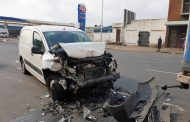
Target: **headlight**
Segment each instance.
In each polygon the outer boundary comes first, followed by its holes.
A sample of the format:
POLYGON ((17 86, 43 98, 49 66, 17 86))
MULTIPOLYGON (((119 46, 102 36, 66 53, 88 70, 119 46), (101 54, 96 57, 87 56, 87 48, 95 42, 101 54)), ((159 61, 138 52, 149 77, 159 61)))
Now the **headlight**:
POLYGON ((64 67, 59 63, 54 62, 56 61, 52 61, 51 64, 51 70, 54 71, 58 71, 62 69, 64 67))

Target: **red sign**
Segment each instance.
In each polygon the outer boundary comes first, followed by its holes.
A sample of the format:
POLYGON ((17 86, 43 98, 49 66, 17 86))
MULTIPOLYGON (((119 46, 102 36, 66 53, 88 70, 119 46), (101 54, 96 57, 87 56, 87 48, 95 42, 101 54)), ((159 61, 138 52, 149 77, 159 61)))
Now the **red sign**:
POLYGON ((80 6, 80 11, 84 13, 86 12, 86 7, 84 6, 80 6))

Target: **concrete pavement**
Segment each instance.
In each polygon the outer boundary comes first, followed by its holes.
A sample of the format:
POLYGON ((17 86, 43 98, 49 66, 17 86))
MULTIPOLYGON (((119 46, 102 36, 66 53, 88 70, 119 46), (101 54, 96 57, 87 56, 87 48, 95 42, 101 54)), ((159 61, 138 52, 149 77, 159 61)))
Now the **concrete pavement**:
MULTIPOLYGON (((157 50, 157 48, 155 47, 142 47, 129 45, 127 46, 113 45, 106 45, 107 49, 117 50, 122 51, 131 51, 146 52, 156 52, 157 50)), ((161 53, 165 53, 176 54, 183 54, 183 49, 179 48, 162 48, 161 51, 161 53)))

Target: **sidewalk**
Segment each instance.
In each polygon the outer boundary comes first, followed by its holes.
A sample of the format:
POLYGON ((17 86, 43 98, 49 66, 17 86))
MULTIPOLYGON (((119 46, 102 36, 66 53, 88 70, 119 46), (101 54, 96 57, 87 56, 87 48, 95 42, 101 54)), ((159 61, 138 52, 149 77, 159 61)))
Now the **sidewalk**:
POLYGON ((0 38, 0 42, 7 43, 18 43, 19 39, 17 38, 0 38))
MULTIPOLYGON (((131 45, 127 46, 110 45, 106 45, 107 50, 108 49, 115 50, 126 51, 130 51, 145 52, 156 52, 157 48, 155 47, 146 47, 132 46, 131 45)), ((176 54, 183 54, 183 49, 179 48, 162 48, 161 51, 161 53, 165 53, 176 54)))

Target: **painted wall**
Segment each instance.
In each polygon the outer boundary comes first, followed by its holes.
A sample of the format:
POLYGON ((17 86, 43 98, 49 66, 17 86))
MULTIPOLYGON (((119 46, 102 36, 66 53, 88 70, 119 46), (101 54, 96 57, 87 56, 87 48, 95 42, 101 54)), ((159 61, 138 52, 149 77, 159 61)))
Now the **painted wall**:
MULTIPOLYGON (((103 42, 109 42, 107 43, 111 42, 115 42, 116 40, 116 30, 114 27, 112 30, 112 33, 103 33, 102 38, 103 42)), ((94 39, 93 37, 94 41, 100 41, 101 37, 101 33, 93 33, 93 34, 94 39)))
POLYGON ((149 37, 150 44, 157 44, 157 41, 160 36, 162 37, 163 43, 165 42, 166 28, 165 24, 166 20, 167 19, 147 19, 145 20, 138 20, 134 21, 130 24, 125 27, 124 32, 125 32, 124 34, 124 38, 125 44, 130 44, 137 45, 138 38, 139 38, 138 36, 140 31, 146 31, 150 32, 150 39, 149 37))

